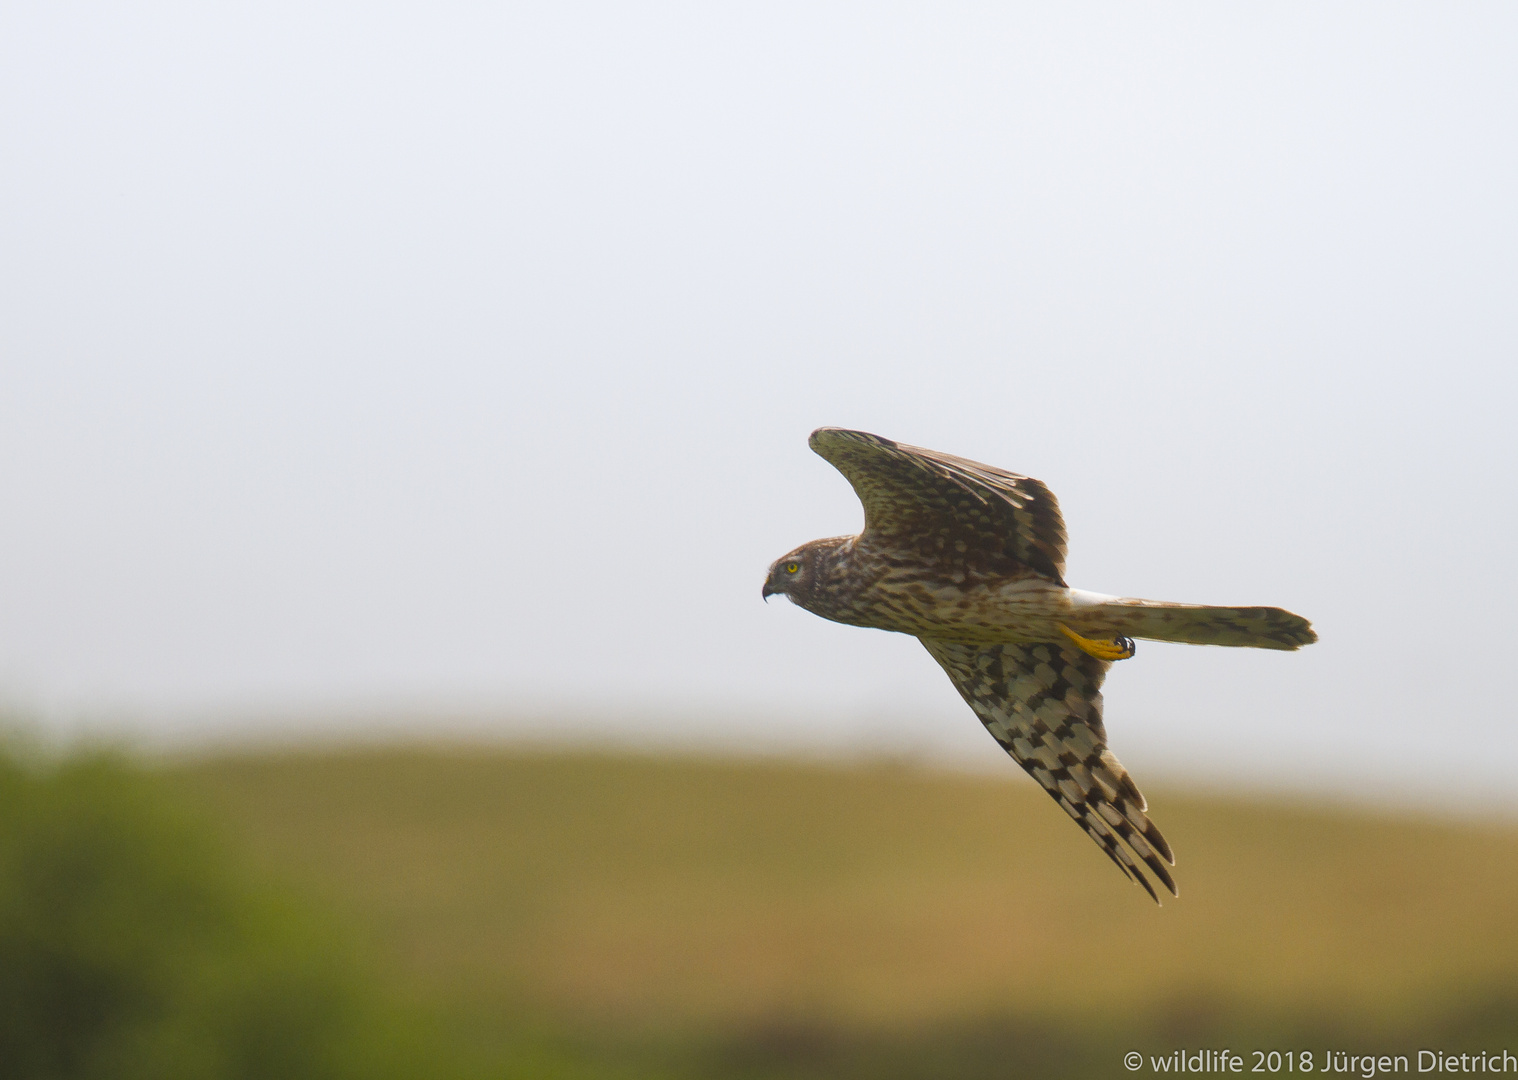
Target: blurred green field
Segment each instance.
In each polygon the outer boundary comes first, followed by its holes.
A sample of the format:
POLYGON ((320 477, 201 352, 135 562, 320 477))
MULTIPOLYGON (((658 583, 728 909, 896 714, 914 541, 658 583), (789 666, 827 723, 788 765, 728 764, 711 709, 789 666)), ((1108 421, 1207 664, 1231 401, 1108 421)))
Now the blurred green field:
MULTIPOLYGON (((1021 774, 998 779, 882 764, 856 766, 469 747, 235 754, 144 769, 117 761, 14 774, 0 797, 0 997, 36 998, 9 955, 45 972, 62 955, 79 985, 127 979, 159 945, 122 950, 95 930, 102 911, 223 910, 191 948, 176 917, 155 916, 177 955, 219 957, 174 994, 153 988, 179 1031, 213 1022, 254 1047, 222 1071, 184 1067, 182 1075, 297 1075, 267 1048, 328 1062, 298 1075, 492 1077, 968 1077, 1124 1075, 1122 1052, 1218 1047, 1375 1053, 1518 1048, 1518 828, 1150 790, 1152 813, 1178 850, 1181 897, 1157 909, 1021 774), (337 1018, 292 1037, 280 1026, 313 1010, 337 1018), (85 916, 55 916, 59 896, 95 896, 85 916), (174 861, 183 852, 203 852, 190 870, 174 861), (57 881, 98 883, 61 893, 57 881), (199 1002, 221 1001, 210 1021, 199 1002)), ((10 1069, 0 1023, 0 1076, 127 1075, 119 1067, 10 1069)), ((72 1045, 63 1013, 56 1045, 72 1045)))
POLYGON ((398 980, 482 1016, 538 1015, 603 1033, 832 1039, 898 1037, 1010 1023, 1131 1034, 1149 1047, 1230 1031, 1345 1033, 1383 1045, 1493 1027, 1506 1033, 1518 980, 1518 829, 1151 791, 1152 811, 1178 851, 1181 897, 1157 909, 1019 773, 998 779, 903 768, 469 749, 398 750, 216 759, 174 770, 175 783, 234 827, 260 860, 307 883, 364 928, 398 980))

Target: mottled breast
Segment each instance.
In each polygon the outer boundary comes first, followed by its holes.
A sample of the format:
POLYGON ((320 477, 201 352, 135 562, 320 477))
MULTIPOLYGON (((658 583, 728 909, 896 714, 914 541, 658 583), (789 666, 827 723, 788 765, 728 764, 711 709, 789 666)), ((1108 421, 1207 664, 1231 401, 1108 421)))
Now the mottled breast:
POLYGON ((962 566, 946 569, 855 542, 842 545, 831 559, 816 594, 807 605, 817 615, 843 623, 947 640, 994 643, 1059 640, 1055 624, 1068 605, 1067 588, 1028 568, 1012 575, 984 575, 962 566))

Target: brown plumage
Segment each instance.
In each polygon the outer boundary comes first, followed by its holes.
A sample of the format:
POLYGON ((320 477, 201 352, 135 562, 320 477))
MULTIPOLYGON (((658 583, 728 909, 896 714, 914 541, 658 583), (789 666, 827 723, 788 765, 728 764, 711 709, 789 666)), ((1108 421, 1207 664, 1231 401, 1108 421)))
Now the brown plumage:
POLYGON ((862 432, 823 428, 812 433, 810 447, 845 474, 865 507, 865 526, 860 535, 811 541, 771 566, 762 595, 782 594, 823 618, 918 636, 995 739, 1157 903, 1159 898, 1143 868, 1174 894, 1173 851, 1146 815, 1146 802, 1127 772, 1107 748, 1100 689, 1111 659, 1132 655, 1132 638, 1292 650, 1317 640, 1307 620, 1278 608, 1184 605, 1104 596, 1070 589, 1063 580, 1067 537, 1056 498, 1042 483, 1025 476, 862 432))

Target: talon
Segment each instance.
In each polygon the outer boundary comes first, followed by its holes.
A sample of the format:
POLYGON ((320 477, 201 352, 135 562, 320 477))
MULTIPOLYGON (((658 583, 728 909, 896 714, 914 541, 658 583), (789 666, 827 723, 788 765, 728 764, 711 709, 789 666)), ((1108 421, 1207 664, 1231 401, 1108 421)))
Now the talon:
POLYGON ((1124 636, 1111 640, 1093 640, 1079 635, 1063 624, 1057 624, 1058 628, 1075 646, 1094 658, 1108 662, 1126 659, 1135 655, 1136 645, 1132 639, 1124 636))

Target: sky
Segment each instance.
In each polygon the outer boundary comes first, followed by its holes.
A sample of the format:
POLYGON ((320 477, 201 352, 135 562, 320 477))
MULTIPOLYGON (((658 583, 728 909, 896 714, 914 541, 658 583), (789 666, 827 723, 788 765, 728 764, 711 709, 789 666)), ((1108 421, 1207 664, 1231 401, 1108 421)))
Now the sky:
POLYGON ((1323 640, 1296 654, 1145 643, 1106 685, 1111 746, 1136 772, 1403 799, 1518 805, 1518 722, 1506 682, 1514 643, 1518 355, 1518 10, 1507 4, 352 4, 5 4, 0 19, 0 694, 10 713, 55 734, 105 729, 144 739, 458 731, 929 756, 999 768, 1006 762, 916 641, 829 623, 758 593, 768 563, 802 541, 858 530, 863 516, 846 482, 805 445, 814 426, 852 426, 1036 476, 1059 495, 1070 533, 1069 582, 1098 592, 1195 602, 1281 605, 1312 618, 1323 640))

